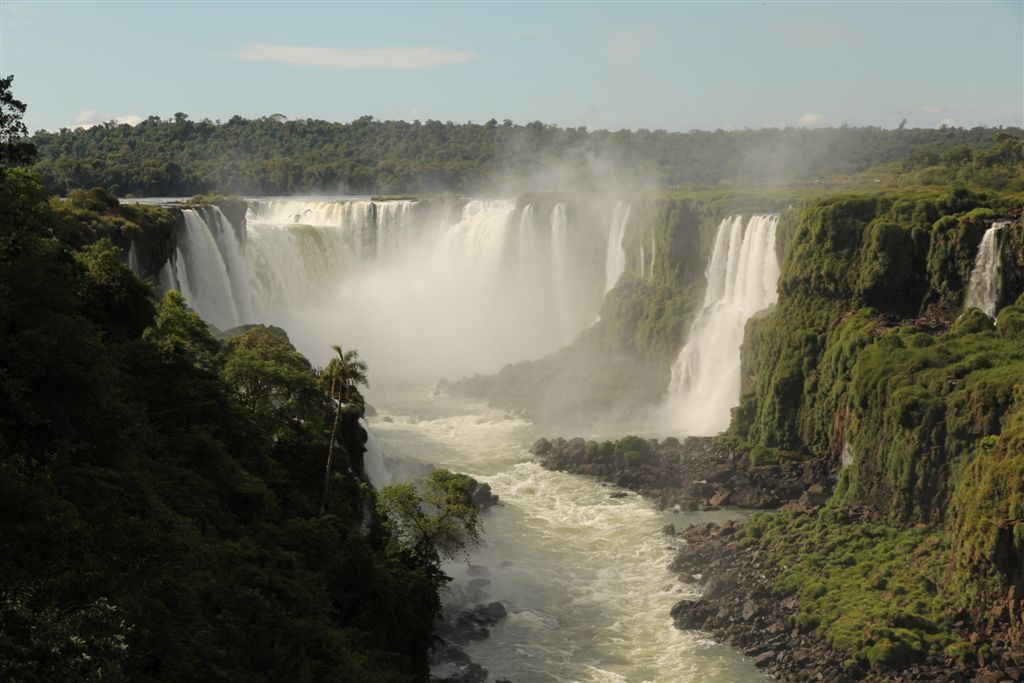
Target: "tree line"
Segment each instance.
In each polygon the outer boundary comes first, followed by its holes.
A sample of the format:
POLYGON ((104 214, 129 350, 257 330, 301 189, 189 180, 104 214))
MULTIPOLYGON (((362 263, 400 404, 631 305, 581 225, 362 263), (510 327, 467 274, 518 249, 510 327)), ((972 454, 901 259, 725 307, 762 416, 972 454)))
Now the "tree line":
POLYGON ((237 115, 226 121, 192 120, 182 112, 167 120, 152 116, 134 126, 112 122, 83 129, 37 132, 31 139, 39 153, 34 168, 47 190, 64 196, 74 188, 101 187, 119 196, 188 196, 200 193, 271 195, 324 192, 393 193, 446 191, 473 192, 496 186, 517 191, 595 187, 607 183, 658 186, 807 182, 860 173, 883 164, 964 154, 991 146, 996 132, 1021 138, 1022 129, 958 128, 884 130, 878 127, 798 128, 726 131, 602 130, 554 126, 536 121, 524 125, 493 119, 483 124, 434 121, 381 121, 367 115, 345 124, 312 119, 286 120, 279 115, 247 120, 237 115))

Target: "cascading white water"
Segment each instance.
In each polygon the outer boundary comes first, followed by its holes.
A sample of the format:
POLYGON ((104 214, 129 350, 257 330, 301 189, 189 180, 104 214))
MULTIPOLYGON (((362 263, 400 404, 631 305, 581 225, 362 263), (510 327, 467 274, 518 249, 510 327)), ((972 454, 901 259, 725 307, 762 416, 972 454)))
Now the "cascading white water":
POLYGON ((626 253, 623 243, 626 227, 630 217, 631 205, 623 201, 618 201, 615 206, 610 227, 609 237, 606 248, 605 271, 606 275, 604 293, 610 291, 618 281, 625 269, 626 261, 626 253))
POLYGON ((1005 222, 995 222, 985 233, 979 246, 965 295, 964 308, 979 308, 989 316, 995 316, 1002 284, 1001 274, 1000 237, 1002 230, 1009 224, 1005 222))
POLYGON ((657 259, 657 243, 655 235, 651 234, 651 249, 650 266, 647 272, 648 279, 653 280, 654 278, 654 270, 657 259))
POLYGON ((572 255, 570 251, 568 219, 564 203, 557 203, 552 211, 551 224, 551 250, 552 276, 554 296, 558 312, 558 320, 561 343, 570 342, 574 331, 571 324, 572 313, 569 291, 573 284, 570 270, 572 263, 572 255))
POLYGON ((728 427, 731 409, 738 402, 740 387, 740 351, 746 321, 755 313, 776 301, 779 266, 775 250, 778 215, 755 215, 747 219, 741 216, 731 216, 723 220, 718 229, 711 259, 706 270, 707 284, 702 311, 689 330, 687 341, 673 367, 668 399, 665 406, 672 423, 686 435, 712 435, 728 427))
POLYGON ((509 615, 492 628, 490 638, 468 644, 465 651, 490 672, 489 680, 621 683, 647 681, 685 683, 766 683, 750 660, 696 632, 675 629, 668 611, 681 598, 695 598, 698 587, 683 583, 667 571, 675 542, 661 531, 667 523, 679 526, 742 518, 740 510, 684 513, 661 510, 640 496, 610 497, 612 489, 591 478, 544 470, 525 448, 542 434, 527 421, 450 396, 434 396, 430 390, 414 389, 373 398, 382 418, 370 418, 370 429, 375 432, 370 469, 385 453, 390 467, 396 459, 428 457, 434 463, 488 483, 504 504, 483 514, 483 544, 473 549, 468 561, 457 557, 444 568, 454 579, 444 600, 465 607, 479 602, 502 601, 509 615))
POLYGON ((221 329, 255 321, 285 327, 298 347, 316 359, 326 354, 319 347, 326 336, 360 350, 375 370, 375 377, 432 378, 498 370, 503 364, 543 355, 567 343, 595 318, 608 273, 594 244, 605 245, 607 223, 571 225, 569 208, 562 202, 540 215, 532 204, 518 207, 514 200, 480 200, 356 201, 250 200, 245 233, 236 230, 216 207, 184 208, 176 253, 159 275, 162 286, 180 288, 192 306, 207 320, 221 329))
POLYGON ((367 430, 367 436, 366 451, 363 458, 364 470, 367 478, 373 487, 378 490, 395 482, 385 465, 384 456, 375 434, 368 429, 369 425, 363 419, 363 425, 367 430))
POLYGON ((227 266, 212 229, 195 209, 183 209, 184 228, 177 236, 178 246, 174 266, 176 279, 190 304, 205 320, 213 322, 219 327, 228 328, 239 324, 239 312, 227 266))
POLYGON ((217 206, 205 206, 202 210, 202 217, 215 241, 229 279, 232 297, 237 310, 237 320, 241 322, 252 318, 252 299, 249 287, 250 272, 244 251, 244 234, 234 227, 217 206))
POLYGON ((139 272, 141 269, 139 262, 136 248, 134 242, 132 242, 129 249, 128 256, 128 267, 134 272, 139 272))

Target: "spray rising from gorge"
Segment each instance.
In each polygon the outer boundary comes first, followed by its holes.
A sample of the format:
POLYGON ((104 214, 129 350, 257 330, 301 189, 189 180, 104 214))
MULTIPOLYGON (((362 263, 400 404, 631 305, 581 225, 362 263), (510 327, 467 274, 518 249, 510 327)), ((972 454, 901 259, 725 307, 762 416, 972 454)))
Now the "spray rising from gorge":
POLYGON ((623 272, 625 260, 621 245, 630 206, 625 201, 586 208, 561 202, 526 202, 502 199, 467 200, 320 201, 250 200, 245 227, 232 226, 217 207, 186 208, 176 232, 176 250, 158 277, 164 289, 179 289, 202 317, 222 329, 253 322, 271 323, 287 329, 300 348, 319 355, 324 338, 341 339, 362 350, 379 375, 425 379, 497 370, 503 364, 548 353, 568 343, 595 319, 603 296, 623 272))

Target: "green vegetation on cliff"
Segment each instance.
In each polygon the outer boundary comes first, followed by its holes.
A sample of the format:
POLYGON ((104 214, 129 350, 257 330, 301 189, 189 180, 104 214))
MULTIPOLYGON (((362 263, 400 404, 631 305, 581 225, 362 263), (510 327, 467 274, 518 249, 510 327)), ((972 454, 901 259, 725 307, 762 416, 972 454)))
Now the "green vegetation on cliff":
POLYGON ((760 515, 748 521, 742 533, 748 543, 759 543, 781 570, 774 588, 779 594, 799 597, 799 609, 793 624, 803 632, 817 630, 824 634, 831 646, 873 666, 902 666, 929 652, 939 654, 959 642, 952 626, 957 604, 955 593, 941 583, 949 557, 949 541, 941 534, 923 527, 901 530, 885 524, 847 519, 831 510, 817 516, 785 511, 772 515, 760 515))
POLYGON ((775 589, 799 597, 798 627, 821 632, 836 648, 871 666, 899 666, 933 652, 956 657, 975 652, 953 628, 958 610, 970 610, 978 624, 989 620, 988 606, 1005 597, 1008 586, 1024 589, 1024 349, 1020 335, 1024 318, 1022 228, 1018 219, 1006 229, 1000 253, 1004 273, 998 324, 975 308, 960 314, 964 293, 981 237, 994 221, 1019 216, 1022 197, 985 192, 916 190, 911 192, 837 196, 808 202, 800 212, 781 272, 778 305, 749 321, 742 351, 743 393, 730 429, 731 436, 752 446, 804 451, 832 463, 839 473, 837 487, 825 510, 816 515, 794 512, 752 519, 745 534, 771 555, 782 570, 775 589))

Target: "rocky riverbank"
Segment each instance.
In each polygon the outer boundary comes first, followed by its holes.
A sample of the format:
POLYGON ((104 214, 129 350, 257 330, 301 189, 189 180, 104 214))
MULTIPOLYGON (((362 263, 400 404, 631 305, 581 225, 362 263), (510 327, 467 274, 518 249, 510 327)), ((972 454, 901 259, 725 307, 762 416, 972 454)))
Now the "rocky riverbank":
MULTIPOLYGON (((1024 623, 1024 599, 1013 590, 990 614, 956 613, 948 628, 965 647, 965 652, 942 650, 926 654, 890 652, 892 633, 864 634, 865 643, 877 642, 877 661, 833 648, 816 623, 800 619, 801 594, 777 590, 777 581, 785 568, 736 522, 687 527, 677 534, 685 542, 670 567, 683 582, 702 585, 702 597, 678 602, 671 611, 676 627, 704 631, 752 658, 756 666, 779 680, 847 682, 869 680, 905 683, 931 681, 950 683, 1024 681, 1024 651, 1019 645, 1024 623)), ((617 442, 598 443, 581 439, 540 439, 531 449, 545 468, 592 476, 637 492, 668 508, 675 506, 689 510, 709 510, 725 505, 762 509, 781 508, 804 519, 817 519, 828 497, 835 473, 816 461, 789 454, 772 453, 770 458, 760 459, 709 438, 650 440, 628 437, 617 442)), ((839 526, 869 521, 867 511, 847 511, 849 519, 833 522, 839 526)), ((669 524, 665 533, 676 534, 676 529, 669 524)), ((890 627, 898 629, 908 625, 894 622, 890 627)))
POLYGON ((615 442, 607 441, 602 443, 576 438, 539 439, 530 450, 539 457, 541 465, 549 469, 593 476, 657 501, 662 508, 677 506, 684 510, 713 510, 723 505, 768 510, 789 503, 812 507, 824 504, 834 475, 821 461, 803 457, 799 454, 772 452, 760 460, 741 450, 728 448, 707 437, 690 437, 683 441, 670 437, 659 442, 630 436, 615 442))
POLYGON ((955 616, 957 629, 968 641, 976 645, 977 653, 965 658, 936 653, 897 669, 875 668, 830 647, 826 639, 812 629, 798 627, 799 596, 780 596, 774 587, 781 568, 765 556, 756 543, 744 542, 740 524, 690 526, 679 533, 686 542, 670 567, 684 579, 704 586, 700 599, 679 601, 670 612, 677 628, 707 631, 717 640, 742 650, 757 666, 780 680, 846 683, 869 680, 903 683, 965 683, 969 681, 992 683, 1024 681, 1024 652, 1013 645, 1014 626, 1010 626, 1011 610, 1021 608, 1016 595, 1011 594, 997 616, 1006 618, 1005 624, 976 619, 964 612, 955 616))

